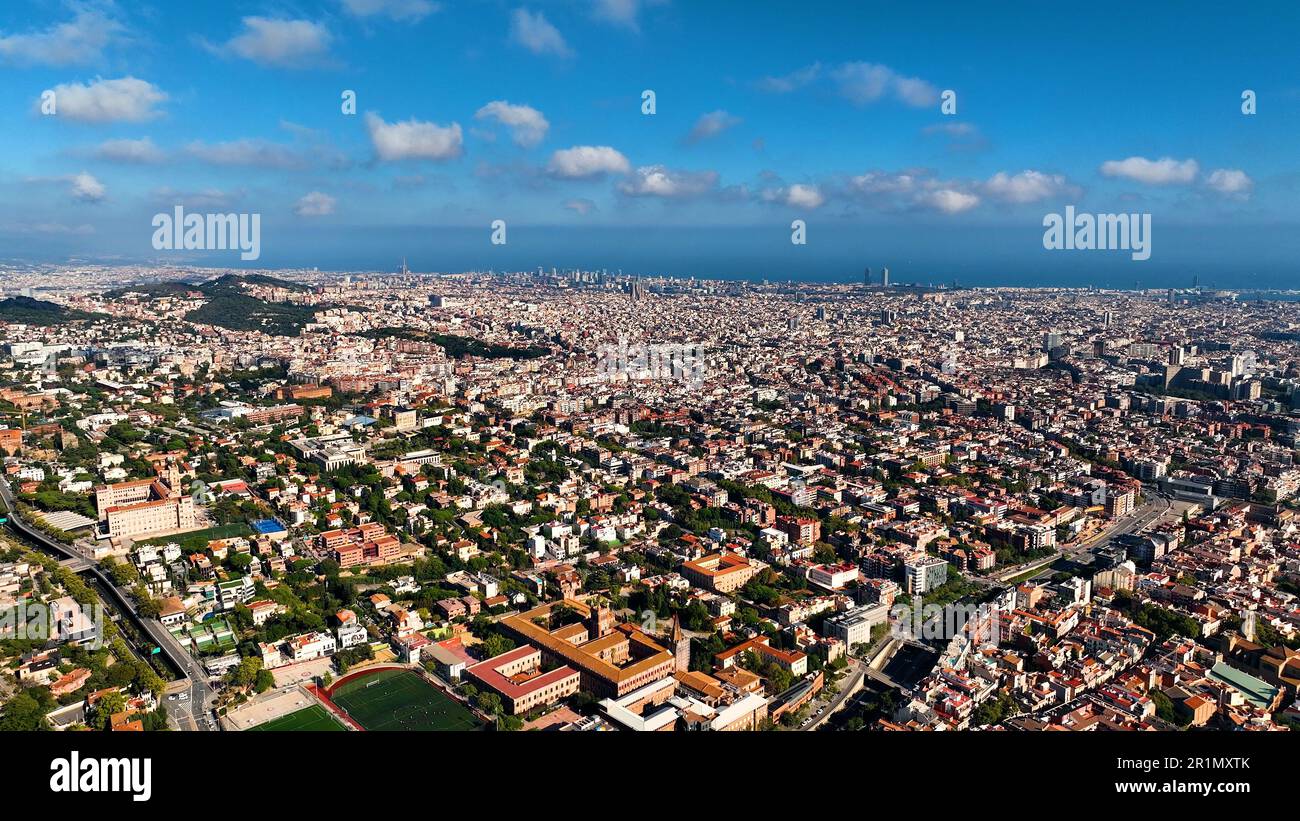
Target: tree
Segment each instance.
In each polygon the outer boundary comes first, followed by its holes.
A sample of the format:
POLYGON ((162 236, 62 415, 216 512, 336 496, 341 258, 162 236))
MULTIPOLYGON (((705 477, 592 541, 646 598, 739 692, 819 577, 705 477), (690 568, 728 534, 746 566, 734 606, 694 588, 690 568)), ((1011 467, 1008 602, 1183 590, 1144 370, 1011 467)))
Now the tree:
POLYGON ((485 638, 482 643, 485 657, 490 658, 494 657, 513 649, 514 645, 513 641, 496 633, 492 633, 485 638))
POLYGON ((44 715, 55 706, 55 702, 46 687, 37 687, 23 691, 4 704, 0 721, 0 732, 44 730, 50 728, 44 715))
MULTIPOLYGON (((256 674, 254 686, 255 691, 260 694, 270 689, 275 686, 275 681, 274 676, 269 670, 261 669, 256 674)), ((327 672, 326 676, 330 675, 327 672)))
POLYGON ((482 711, 490 715, 497 715, 501 710, 503 706, 499 695, 493 692, 483 691, 476 695, 474 700, 477 707, 482 711))
POLYGON ((109 727, 112 715, 126 710, 126 699, 120 691, 113 691, 103 695, 97 702, 93 724, 96 729, 103 730, 109 727))
POLYGON ((256 681, 258 672, 262 669, 261 659, 254 657, 247 657, 242 659, 238 665, 230 670, 227 676, 228 684, 233 687, 244 688, 252 686, 256 681))

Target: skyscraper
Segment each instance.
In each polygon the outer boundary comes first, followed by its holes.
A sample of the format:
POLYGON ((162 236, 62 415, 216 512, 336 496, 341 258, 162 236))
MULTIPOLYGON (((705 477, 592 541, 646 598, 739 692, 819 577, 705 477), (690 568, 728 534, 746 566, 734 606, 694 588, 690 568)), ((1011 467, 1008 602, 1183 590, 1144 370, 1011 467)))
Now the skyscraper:
POLYGON ((871 286, 871 270, 869 266, 864 269, 864 285, 871 286))
POLYGON ((885 266, 882 270, 882 279, 881 283, 882 287, 889 287, 890 283, 890 278, 889 269, 885 266))

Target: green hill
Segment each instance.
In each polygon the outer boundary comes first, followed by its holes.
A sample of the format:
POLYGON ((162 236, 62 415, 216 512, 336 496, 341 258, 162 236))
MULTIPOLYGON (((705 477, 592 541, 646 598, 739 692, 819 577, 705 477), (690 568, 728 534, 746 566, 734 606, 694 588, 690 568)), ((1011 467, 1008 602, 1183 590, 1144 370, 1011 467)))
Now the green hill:
POLYGON ((69 308, 50 302, 22 296, 0 299, 0 321, 14 323, 51 326, 74 321, 81 321, 107 318, 105 314, 87 312, 69 308))
POLYGON ((260 274, 226 274, 208 281, 197 283, 178 281, 126 287, 107 293, 111 297, 119 297, 127 293, 143 294, 150 298, 177 296, 198 291, 207 299, 203 305, 185 315, 187 321, 243 331, 256 330, 279 336, 297 336, 305 324, 311 322, 316 311, 333 306, 308 306, 285 303, 269 303, 247 293, 244 286, 257 285, 281 288, 302 294, 310 290, 307 286, 260 274))
POLYGON ((129 294, 144 294, 150 298, 174 296, 181 296, 200 289, 197 285, 183 281, 170 281, 157 283, 127 286, 104 293, 106 298, 114 299, 123 297, 129 294))
POLYGON ((201 307, 186 314, 185 319, 192 322, 214 325, 231 330, 249 331, 256 330, 279 336, 297 336, 305 325, 312 321, 316 312, 331 306, 311 306, 286 303, 269 303, 245 293, 242 287, 243 282, 301 288, 272 278, 262 276, 245 278, 232 275, 226 275, 198 286, 208 299, 201 307))
POLYGON ((385 327, 364 332, 360 335, 373 339, 380 340, 394 338, 433 343, 442 346, 450 357, 459 359, 471 356, 486 358, 534 359, 547 355, 551 349, 540 346, 517 347, 485 342, 476 338, 444 334, 431 334, 420 330, 390 327, 385 327))

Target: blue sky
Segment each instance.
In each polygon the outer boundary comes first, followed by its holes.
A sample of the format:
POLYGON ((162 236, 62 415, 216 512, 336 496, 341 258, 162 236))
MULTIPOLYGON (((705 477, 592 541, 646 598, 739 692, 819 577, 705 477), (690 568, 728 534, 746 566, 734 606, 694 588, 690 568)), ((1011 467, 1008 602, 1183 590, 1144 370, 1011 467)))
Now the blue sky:
POLYGON ((153 250, 151 216, 174 208, 262 214, 262 266, 392 269, 404 254, 418 271, 579 265, 676 274, 847 279, 885 263, 902 278, 923 281, 1122 284, 1191 280, 1300 286, 1295 273, 1300 120, 1300 14, 1289 4, 1251 4, 1226 12, 1218 3, 1091 3, 1085 12, 1059 3, 883 3, 648 0, 352 0, 162 3, 91 0, 9 0, 0 12, 0 137, 0 258, 26 260, 150 260, 236 266, 237 255, 153 250), (1124 253, 1045 252, 1042 217, 1069 204, 1088 212, 1150 212, 1154 226, 1152 259, 1139 263, 1124 253), (807 222, 808 245, 789 244, 793 219, 807 222), (488 243, 495 218, 509 225, 505 247, 488 243), (1256 92, 1257 114, 1241 113, 1243 89, 1256 92), (944 90, 956 92, 956 115, 940 110, 944 90), (356 93, 356 114, 341 112, 343 90, 356 93), (656 94, 654 115, 641 113, 646 88, 656 94), (55 114, 40 109, 46 90, 54 91, 55 114))

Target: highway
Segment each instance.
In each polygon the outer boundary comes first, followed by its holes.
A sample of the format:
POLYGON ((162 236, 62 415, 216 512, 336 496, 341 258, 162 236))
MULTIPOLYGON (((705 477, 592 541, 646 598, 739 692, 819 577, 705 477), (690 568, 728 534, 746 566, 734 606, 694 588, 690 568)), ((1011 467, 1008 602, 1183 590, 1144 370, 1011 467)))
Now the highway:
POLYGON ((89 575, 101 594, 108 593, 119 609, 160 648, 160 654, 182 678, 168 686, 163 703, 169 715, 181 730, 209 730, 208 716, 216 697, 203 668, 172 636, 159 621, 141 615, 128 591, 118 587, 97 563, 76 551, 74 547, 51 538, 22 520, 8 482, 0 479, 0 495, 9 511, 8 525, 30 541, 54 554, 73 561, 70 567, 81 567, 80 572, 89 575), (171 700, 169 696, 178 692, 186 692, 187 698, 171 700))
POLYGON ((1054 564, 1064 556, 1078 563, 1082 556, 1097 548, 1105 545, 1119 535, 1141 532, 1166 515, 1173 508, 1173 500, 1158 495, 1154 500, 1148 502, 1087 539, 1039 560, 1002 571, 994 577, 969 576, 970 580, 989 586, 1002 586, 1007 580, 1023 574, 1037 567, 1042 569, 1039 575, 1049 572, 1054 564))

